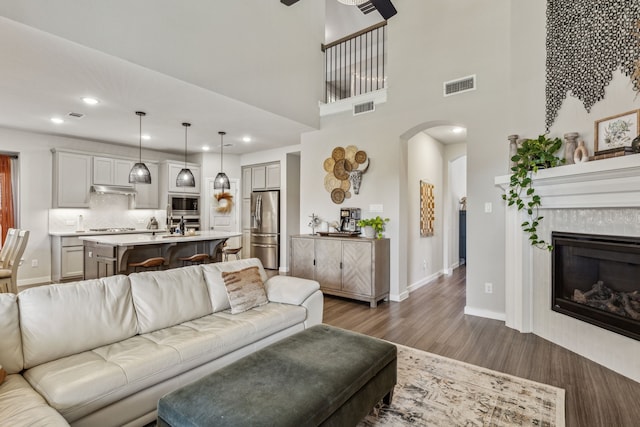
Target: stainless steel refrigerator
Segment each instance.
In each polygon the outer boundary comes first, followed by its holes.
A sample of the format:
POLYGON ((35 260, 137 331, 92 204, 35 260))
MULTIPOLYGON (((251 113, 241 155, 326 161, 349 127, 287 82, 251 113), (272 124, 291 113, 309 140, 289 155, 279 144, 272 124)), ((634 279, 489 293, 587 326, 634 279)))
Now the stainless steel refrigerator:
POLYGON ((251 247, 250 251, 251 257, 259 258, 266 269, 279 269, 279 191, 261 191, 252 193, 251 202, 251 228, 250 243, 251 247))

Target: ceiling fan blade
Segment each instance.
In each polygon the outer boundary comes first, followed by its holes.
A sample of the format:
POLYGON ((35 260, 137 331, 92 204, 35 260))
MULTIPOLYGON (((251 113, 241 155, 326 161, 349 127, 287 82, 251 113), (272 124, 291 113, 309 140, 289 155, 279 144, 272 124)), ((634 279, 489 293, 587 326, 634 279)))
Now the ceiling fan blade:
POLYGON ((373 5, 378 11, 385 20, 386 20, 393 16, 397 14, 397 10, 396 9, 390 0, 370 0, 373 5))
POLYGON ((299 0, 281 0, 281 3, 285 4, 286 6, 290 6, 296 3, 299 0))

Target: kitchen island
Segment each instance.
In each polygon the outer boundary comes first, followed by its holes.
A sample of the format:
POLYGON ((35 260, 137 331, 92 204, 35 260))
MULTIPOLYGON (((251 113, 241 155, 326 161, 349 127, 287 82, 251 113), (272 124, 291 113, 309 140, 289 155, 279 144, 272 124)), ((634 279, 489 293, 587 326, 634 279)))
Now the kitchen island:
POLYGON ((156 234, 128 234, 83 236, 78 238, 84 242, 84 278, 89 279, 110 276, 116 274, 128 274, 134 271, 128 264, 142 261, 154 257, 163 257, 166 261, 163 268, 175 268, 183 265, 179 258, 186 257, 199 253, 209 254, 213 260, 220 261, 219 249, 227 239, 234 237, 241 236, 242 233, 210 231, 201 231, 194 234, 179 235, 160 232, 156 234))

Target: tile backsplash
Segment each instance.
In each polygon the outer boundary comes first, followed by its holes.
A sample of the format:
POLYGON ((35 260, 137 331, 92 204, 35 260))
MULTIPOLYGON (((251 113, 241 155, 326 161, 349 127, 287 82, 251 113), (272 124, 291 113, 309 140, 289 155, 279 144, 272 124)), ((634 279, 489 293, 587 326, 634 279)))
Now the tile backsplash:
POLYGON ((83 229, 87 231, 92 228, 112 228, 116 227, 127 228, 145 229, 151 217, 156 217, 161 229, 166 221, 166 210, 140 209, 132 209, 130 205, 133 201, 130 196, 111 194, 95 194, 91 193, 90 208, 86 209, 49 209, 49 232, 75 232, 78 228, 78 219, 81 214, 83 229))

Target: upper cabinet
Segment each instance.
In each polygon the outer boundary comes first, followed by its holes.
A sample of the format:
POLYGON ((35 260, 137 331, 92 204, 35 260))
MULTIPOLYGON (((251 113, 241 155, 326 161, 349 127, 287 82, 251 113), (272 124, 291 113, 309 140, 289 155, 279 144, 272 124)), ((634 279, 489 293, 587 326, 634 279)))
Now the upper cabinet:
POLYGON ((60 150, 53 149, 53 195, 52 208, 90 208, 90 195, 91 185, 114 185, 128 187, 135 187, 137 192, 135 207, 141 209, 159 209, 159 167, 157 163, 145 162, 151 173, 152 184, 138 184, 134 185, 128 182, 129 174, 135 162, 133 160, 95 156, 86 153, 60 150))
MULTIPOLYGON (((271 190, 276 190, 280 188, 280 162, 268 163, 270 164, 250 166, 251 174, 251 187, 252 191, 271 190)), ((243 175, 243 179, 249 178, 243 174, 243 175)), ((245 171, 249 168, 248 166, 245 171)))
POLYGON ((53 151, 53 195, 52 206, 55 208, 88 208, 90 201, 90 188, 92 181, 92 156, 83 154, 60 151, 53 151))
MULTIPOLYGON (((130 172, 134 164, 131 160, 102 157, 93 157, 93 184, 109 185, 132 186, 132 184, 128 182, 130 172)), ((152 181, 154 176, 152 172, 152 181)), ((157 177, 157 172, 155 176, 157 177)))
POLYGON ((161 164, 162 172, 162 178, 167 182, 161 183, 161 192, 167 191, 170 193, 188 193, 199 194, 201 190, 201 177, 200 166, 188 163, 187 166, 193 174, 195 179, 195 187, 178 187, 176 184, 178 174, 183 169, 185 164, 182 162, 166 161, 161 164))

